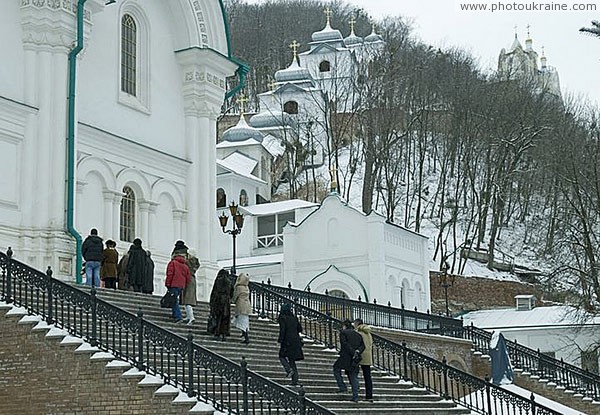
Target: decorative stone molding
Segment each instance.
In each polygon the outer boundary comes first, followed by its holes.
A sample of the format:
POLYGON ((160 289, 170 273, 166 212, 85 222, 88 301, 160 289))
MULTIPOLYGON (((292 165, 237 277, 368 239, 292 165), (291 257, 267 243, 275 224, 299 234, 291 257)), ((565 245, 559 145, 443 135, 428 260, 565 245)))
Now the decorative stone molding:
POLYGON ((192 2, 194 10, 194 16, 196 20, 200 34, 203 47, 210 44, 205 21, 203 11, 198 0, 195 0, 192 2))
MULTIPOLYGON (((25 49, 44 49, 57 50, 66 53, 71 49, 76 41, 76 24, 77 2, 70 0, 21 0, 21 23, 23 31, 22 39, 25 49)), ((88 5, 84 9, 84 38, 88 38, 91 28, 92 9, 99 9, 98 0, 90 0, 88 5)))

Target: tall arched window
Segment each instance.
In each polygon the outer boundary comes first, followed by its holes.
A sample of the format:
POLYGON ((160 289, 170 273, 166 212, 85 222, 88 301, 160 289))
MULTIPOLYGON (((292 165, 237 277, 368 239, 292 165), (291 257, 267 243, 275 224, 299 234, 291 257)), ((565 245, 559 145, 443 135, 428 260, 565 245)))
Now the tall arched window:
POLYGON ((226 207, 226 194, 223 188, 219 188, 217 189, 216 202, 216 206, 217 208, 226 207))
POLYGON ((322 61, 319 65, 319 72, 329 72, 330 70, 330 62, 325 60, 326 61, 322 61))
POLYGON ((289 101, 284 104, 284 112, 290 114, 298 114, 298 103, 295 101, 289 101))
POLYGON ((133 17, 129 14, 124 14, 121 21, 121 90, 124 92, 133 96, 137 96, 137 26, 133 17))
POLYGON ((132 242, 135 237, 135 222, 136 200, 134 191, 130 187, 126 186, 123 189, 123 195, 120 208, 120 240, 128 242, 132 242))
POLYGON ((240 192, 239 199, 239 205, 242 206, 248 206, 248 198, 247 193, 243 188, 240 192))

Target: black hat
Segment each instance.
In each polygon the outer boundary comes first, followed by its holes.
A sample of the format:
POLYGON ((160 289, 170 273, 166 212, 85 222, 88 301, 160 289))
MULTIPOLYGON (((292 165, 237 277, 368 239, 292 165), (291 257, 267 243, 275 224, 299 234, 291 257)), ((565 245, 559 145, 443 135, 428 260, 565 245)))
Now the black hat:
POLYGON ((135 238, 133 242, 133 245, 140 246, 142 245, 142 240, 138 238, 135 238))
POLYGON ((188 251, 188 247, 186 246, 184 241, 180 240, 176 241, 174 248, 172 252, 172 255, 179 254, 186 254, 188 251))

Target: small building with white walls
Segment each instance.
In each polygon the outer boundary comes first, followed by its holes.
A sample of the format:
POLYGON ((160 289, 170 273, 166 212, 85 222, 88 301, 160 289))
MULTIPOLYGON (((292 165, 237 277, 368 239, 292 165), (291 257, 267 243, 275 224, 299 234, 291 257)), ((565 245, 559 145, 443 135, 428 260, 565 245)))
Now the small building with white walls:
POLYGON ((598 373, 599 364, 597 347, 600 336, 600 319, 584 314, 573 307, 563 305, 544 307, 535 307, 535 298, 531 295, 520 295, 515 297, 516 303, 516 308, 472 311, 462 316, 465 325, 473 324, 477 327, 491 331, 500 331, 506 339, 511 340, 554 358, 583 368, 594 373, 598 373))
MULTIPOLYGON (((311 291, 322 293, 327 289, 329 294, 384 304, 390 303, 394 306, 425 311, 430 308, 430 296, 428 270, 427 237, 386 221, 385 217, 375 212, 367 215, 343 201, 337 193, 332 193, 324 199, 321 205, 303 201, 295 200, 250 206, 241 208, 246 217, 243 231, 237 238, 237 250, 236 267, 238 272, 248 272, 254 281, 270 281, 276 285, 291 285, 299 290, 310 287, 311 291)), ((224 235, 219 244, 220 266, 231 267, 232 239, 224 235)))

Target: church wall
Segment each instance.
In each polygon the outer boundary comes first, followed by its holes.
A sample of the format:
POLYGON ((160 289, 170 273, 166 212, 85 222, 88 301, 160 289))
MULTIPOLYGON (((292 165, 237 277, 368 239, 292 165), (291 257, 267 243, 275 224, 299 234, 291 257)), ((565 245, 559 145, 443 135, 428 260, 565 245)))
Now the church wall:
MULTIPOLYGON (((21 16, 19 8, 20 2, 16 1, 4 1, 2 4, 2 11, 0 14, 0 33, 2 41, 0 44, 0 56, 2 56, 2 64, 0 64, 0 97, 5 97, 20 102, 24 101, 25 64, 24 57, 24 50, 22 44, 21 16)), ((29 83, 34 80, 28 80, 29 83)))
POLYGON ((119 2, 117 7, 106 7, 103 12, 96 15, 91 37, 81 60, 78 82, 79 91, 78 102, 80 120, 142 144, 163 150, 180 157, 185 157, 183 102, 181 84, 181 69, 176 61, 169 24, 175 24, 164 18, 166 13, 170 14, 168 6, 160 2, 144 2, 143 11, 133 14, 137 19, 141 46, 147 41, 147 48, 141 47, 142 70, 148 72, 148 80, 138 80, 141 89, 147 88, 147 103, 146 107, 133 105, 120 97, 120 21, 124 11, 130 12, 126 6, 133 2, 119 2))

